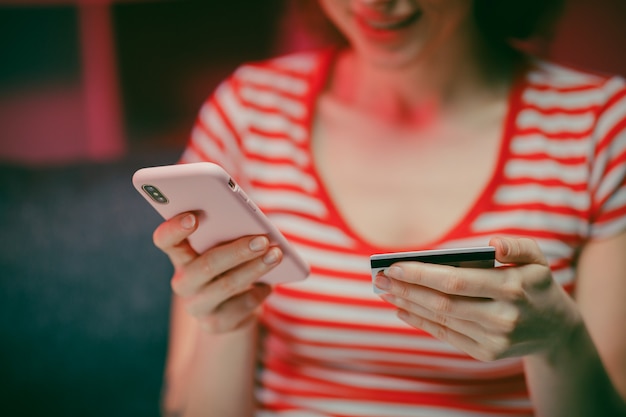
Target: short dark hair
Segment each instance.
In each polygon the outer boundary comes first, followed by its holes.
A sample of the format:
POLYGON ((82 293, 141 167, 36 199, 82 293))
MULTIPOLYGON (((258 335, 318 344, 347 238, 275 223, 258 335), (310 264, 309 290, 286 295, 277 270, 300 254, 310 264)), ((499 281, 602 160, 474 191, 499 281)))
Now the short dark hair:
POLYGON ((550 37, 557 19, 561 14, 565 0, 474 0, 474 17, 478 28, 488 43, 505 44, 512 40, 527 40, 537 37, 550 37))

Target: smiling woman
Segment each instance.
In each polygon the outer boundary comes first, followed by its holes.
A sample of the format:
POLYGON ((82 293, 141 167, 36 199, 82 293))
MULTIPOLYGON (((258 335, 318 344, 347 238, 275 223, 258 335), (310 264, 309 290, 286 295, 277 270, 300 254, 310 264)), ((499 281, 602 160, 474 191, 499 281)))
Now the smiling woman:
POLYGON ((509 40, 540 34, 559 2, 496 2, 457 0, 319 0, 324 12, 348 40, 346 46, 304 52, 245 64, 224 81, 202 107, 181 162, 211 161, 225 166, 312 267, 310 277, 303 282, 269 288, 257 281, 274 266, 263 261, 270 247, 252 248, 249 235, 196 254, 186 240, 202 220, 187 212, 162 223, 154 234, 156 245, 168 254, 175 268, 172 331, 166 377, 169 384, 165 397, 167 408, 185 413, 269 417, 301 415, 356 417, 369 416, 560 416, 617 415, 624 411, 626 336, 621 330, 626 307, 618 295, 626 292, 626 260, 616 254, 626 251, 626 83, 623 79, 563 67, 517 50, 509 40), (395 263, 373 278, 382 295, 372 292, 369 259, 375 253, 481 246, 493 246, 496 260, 507 267, 483 269, 426 264, 413 260, 395 263), (498 22, 503 15, 521 20, 510 26, 498 22))

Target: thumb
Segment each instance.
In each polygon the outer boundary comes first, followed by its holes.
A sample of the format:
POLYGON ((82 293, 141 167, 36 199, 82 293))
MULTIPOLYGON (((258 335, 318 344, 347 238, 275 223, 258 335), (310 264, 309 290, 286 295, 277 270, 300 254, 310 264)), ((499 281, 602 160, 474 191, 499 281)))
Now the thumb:
POLYGON ((546 259, 538 245, 534 240, 526 238, 495 237, 490 240, 489 245, 495 247, 496 251, 496 260, 504 264, 539 264, 547 266, 548 264, 546 259))

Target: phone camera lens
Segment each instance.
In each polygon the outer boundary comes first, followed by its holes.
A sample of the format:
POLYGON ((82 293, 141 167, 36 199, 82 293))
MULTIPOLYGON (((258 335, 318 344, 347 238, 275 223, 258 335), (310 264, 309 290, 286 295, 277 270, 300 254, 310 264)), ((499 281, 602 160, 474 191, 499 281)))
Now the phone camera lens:
POLYGON ((159 203, 163 204, 167 204, 169 201, 161 191, 155 187, 151 185, 143 185, 142 188, 147 195, 153 200, 159 203))

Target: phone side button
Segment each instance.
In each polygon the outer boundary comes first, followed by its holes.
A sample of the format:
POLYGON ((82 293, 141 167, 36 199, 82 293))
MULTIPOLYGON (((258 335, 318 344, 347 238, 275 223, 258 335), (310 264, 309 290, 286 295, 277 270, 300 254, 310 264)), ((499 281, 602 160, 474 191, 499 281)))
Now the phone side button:
POLYGON ((254 211, 256 212, 257 211, 257 207, 255 205, 251 200, 247 199, 246 202, 249 207, 254 211))
POLYGON ((246 194, 239 188, 236 190, 236 194, 243 200, 247 202, 249 200, 246 194))

